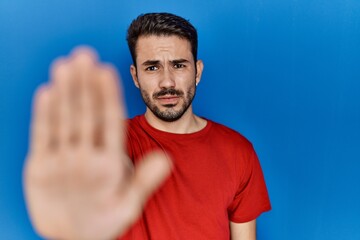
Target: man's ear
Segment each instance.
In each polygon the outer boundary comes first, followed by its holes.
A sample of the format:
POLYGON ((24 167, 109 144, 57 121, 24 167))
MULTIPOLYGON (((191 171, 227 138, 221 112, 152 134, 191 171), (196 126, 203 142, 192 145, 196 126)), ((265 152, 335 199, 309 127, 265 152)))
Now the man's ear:
POLYGON ((198 85, 201 79, 202 74, 204 66, 203 62, 201 61, 203 60, 197 60, 196 65, 196 85, 198 85))
POLYGON ((137 88, 139 88, 139 84, 138 80, 136 67, 132 64, 130 67, 130 72, 134 83, 137 88))

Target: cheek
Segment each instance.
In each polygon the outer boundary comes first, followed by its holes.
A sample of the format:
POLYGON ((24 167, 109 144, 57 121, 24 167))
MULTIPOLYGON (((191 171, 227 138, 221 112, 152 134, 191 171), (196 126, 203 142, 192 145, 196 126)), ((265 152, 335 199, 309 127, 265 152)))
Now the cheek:
POLYGON ((196 80, 195 76, 191 76, 193 77, 188 78, 185 85, 187 89, 195 89, 196 87, 196 80))
POLYGON ((140 75, 138 77, 138 81, 139 87, 143 90, 148 91, 146 92, 153 91, 155 88, 156 90, 156 83, 155 79, 154 79, 150 77, 144 77, 140 75))
POLYGON ((188 88, 194 85, 196 81, 196 77, 195 73, 191 72, 192 73, 187 72, 189 73, 179 75, 177 78, 177 85, 179 86, 188 88))
POLYGON ((150 99, 151 97, 152 96, 154 92, 153 90, 148 88, 147 86, 142 86, 141 84, 140 88, 141 92, 144 96, 145 93, 150 99))

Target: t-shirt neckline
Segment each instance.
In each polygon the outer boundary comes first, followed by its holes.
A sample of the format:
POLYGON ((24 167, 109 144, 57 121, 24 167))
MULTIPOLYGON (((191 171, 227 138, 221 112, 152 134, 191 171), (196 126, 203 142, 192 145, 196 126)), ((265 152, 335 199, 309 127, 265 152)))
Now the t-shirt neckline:
POLYGON ((177 133, 173 133, 160 130, 150 125, 146 119, 144 115, 137 116, 137 117, 141 126, 148 132, 150 132, 156 134, 156 135, 168 138, 187 139, 191 139, 203 136, 204 135, 209 131, 212 125, 211 121, 205 118, 202 118, 207 122, 205 127, 201 129, 198 131, 190 133, 182 133, 184 134, 177 133))

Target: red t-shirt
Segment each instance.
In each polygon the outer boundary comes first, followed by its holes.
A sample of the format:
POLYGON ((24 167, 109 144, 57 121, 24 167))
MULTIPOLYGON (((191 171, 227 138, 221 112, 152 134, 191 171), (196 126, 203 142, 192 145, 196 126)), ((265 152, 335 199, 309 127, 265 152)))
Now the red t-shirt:
POLYGON ((146 205, 142 216, 132 228, 120 239, 125 240, 131 239, 140 240, 152 239, 159 240, 195 239, 199 240, 204 239, 228 240, 230 236, 229 221, 240 223, 250 221, 256 218, 263 212, 271 209, 270 203, 262 171, 257 157, 251 143, 240 134, 224 126, 208 120, 206 127, 197 132, 188 134, 177 134, 160 131, 149 125, 144 116, 139 116, 129 121, 128 132, 128 154, 135 164, 146 153, 154 149, 163 149, 172 157, 174 164, 174 169, 171 176, 164 184, 151 198, 146 205))

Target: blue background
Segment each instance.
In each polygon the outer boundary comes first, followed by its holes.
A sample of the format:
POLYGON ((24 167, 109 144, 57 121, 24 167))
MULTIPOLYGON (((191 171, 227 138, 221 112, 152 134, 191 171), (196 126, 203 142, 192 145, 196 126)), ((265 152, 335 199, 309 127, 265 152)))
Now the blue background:
POLYGON ((22 190, 21 173, 28 146, 28 130, 31 113, 32 94, 38 85, 47 81, 49 65, 55 57, 67 54, 75 46, 81 44, 91 45, 98 50, 102 60, 113 63, 120 71, 124 82, 129 116, 140 114, 145 110, 139 93, 132 84, 129 72, 130 57, 125 40, 126 29, 132 19, 141 13, 152 11, 166 11, 176 13, 190 20, 199 30, 199 57, 205 61, 205 71, 194 104, 195 110, 198 114, 232 127, 245 135, 253 142, 261 161, 272 203, 273 210, 262 215, 258 221, 258 240, 360 239, 360 153, 360 0, 215 0, 150 1, 140 0, 129 1, 111 0, 96 1, 92 0, 82 1, 0 0, 0 202, 0 239, 39 239, 32 230, 25 208, 22 190))

